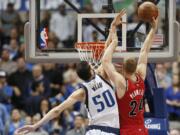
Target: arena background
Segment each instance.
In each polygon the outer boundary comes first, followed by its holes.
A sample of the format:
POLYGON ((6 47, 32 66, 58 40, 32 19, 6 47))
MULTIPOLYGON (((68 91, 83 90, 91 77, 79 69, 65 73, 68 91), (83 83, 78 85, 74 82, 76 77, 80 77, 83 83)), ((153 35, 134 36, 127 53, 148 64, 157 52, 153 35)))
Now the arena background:
MULTIPOLYGON (((24 25, 28 20, 29 0, 0 0, 0 52, 1 56, 0 67, 0 135, 13 135, 15 130, 25 124, 32 124, 36 122, 41 118, 54 106, 62 102, 77 88, 80 81, 75 71, 76 64, 71 63, 69 64, 58 64, 42 63, 35 64, 29 63, 24 60, 24 51, 25 47, 24 36, 24 25), (8 7, 12 10, 11 14, 7 14, 8 7)), ((170 62, 157 64, 150 66, 155 66, 155 72, 157 80, 157 84, 159 88, 163 88, 166 98, 169 123, 170 134, 174 135, 173 132, 180 132, 180 107, 177 105, 180 101, 180 62, 176 61, 177 62, 170 62), (176 90, 176 94, 170 94, 176 90)), ((52 121, 41 128, 33 134, 42 135, 46 135, 50 134, 55 135, 84 135, 84 130, 88 123, 88 120, 84 108, 79 103, 64 112, 60 117, 52 121)), ((53 0, 46 0, 41 6, 45 13, 45 15, 41 22, 43 24, 48 24, 47 27, 51 28, 51 19, 56 10, 62 2, 61 0, 51 1, 53 0), (50 8, 53 12, 48 12, 50 8)), ((93 0, 73 0, 72 2, 81 10, 83 6, 83 12, 87 13, 90 12, 100 12, 97 1, 93 0)), ((63 44, 54 33, 50 33, 51 41, 49 44, 53 47, 58 46, 62 47, 63 44)), ((121 0, 114 0, 114 6, 117 10, 122 8, 131 4, 133 0, 127 0, 121 4, 121 0)), ((68 43, 73 43, 76 39, 76 35, 73 34, 72 29, 76 30, 76 24, 74 27, 69 30, 70 36, 64 37, 66 41, 64 44, 68 43)), ((180 1, 177 0, 177 21, 180 22, 180 1)), ((72 10, 67 7, 67 15, 72 14, 72 10)), ((101 3, 106 3, 106 0, 100 0, 101 3)), ((150 107, 146 104, 147 113, 150 107)), ((67 21, 71 22, 73 19, 68 18, 67 21)), ((83 35, 87 37, 89 35, 83 35)))

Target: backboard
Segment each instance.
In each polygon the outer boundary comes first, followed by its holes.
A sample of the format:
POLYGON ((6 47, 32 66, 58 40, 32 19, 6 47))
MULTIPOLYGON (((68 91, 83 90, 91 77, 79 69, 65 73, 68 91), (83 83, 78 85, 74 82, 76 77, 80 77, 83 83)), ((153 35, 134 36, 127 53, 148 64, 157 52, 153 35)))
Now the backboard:
MULTIPOLYGON (((56 24, 56 21, 64 17, 63 15, 59 16, 61 6, 57 9, 57 5, 58 1, 54 0, 56 7, 47 7, 43 6, 43 0, 30 0, 30 21, 26 24, 25 28, 26 42, 26 60, 33 62, 54 62, 59 63, 78 62, 79 60, 78 52, 75 50, 74 46, 75 42, 81 42, 79 41, 87 42, 92 41, 101 40, 105 41, 108 31, 109 25, 111 21, 116 14, 114 13, 110 13, 110 9, 101 8, 104 4, 108 5, 106 0, 99 1, 97 5, 96 10, 92 11, 91 7, 87 4, 83 3, 79 3, 72 1, 65 0, 65 2, 60 2, 59 5, 66 5, 66 12, 69 16, 65 17, 65 19, 60 23, 56 24), (52 44, 50 37, 55 34, 58 42, 56 46, 52 44), (69 40, 63 37, 69 32, 69 40), (51 25, 49 26, 45 23, 41 23, 46 21, 51 25), (66 23, 66 19, 69 19, 68 24, 66 23), (48 18, 48 14, 52 14, 48 18)), ((180 37, 179 30, 179 24, 175 20, 176 0, 162 0, 156 2, 160 10, 160 22, 158 31, 154 40, 153 45, 149 57, 150 62, 157 62, 170 61, 175 60, 178 54, 177 48, 180 43, 178 37, 180 37)), ((127 10, 127 15, 123 17, 125 22, 127 19, 127 24, 120 27, 118 31, 119 45, 119 49, 114 55, 113 61, 118 62, 122 61, 123 58, 130 57, 134 57, 138 58, 140 49, 150 28, 151 25, 140 22, 137 17, 136 13, 138 2, 133 0, 134 1, 127 1, 123 0, 119 2, 115 0, 114 6, 117 12, 122 8, 117 6, 118 4, 123 5, 127 10)))

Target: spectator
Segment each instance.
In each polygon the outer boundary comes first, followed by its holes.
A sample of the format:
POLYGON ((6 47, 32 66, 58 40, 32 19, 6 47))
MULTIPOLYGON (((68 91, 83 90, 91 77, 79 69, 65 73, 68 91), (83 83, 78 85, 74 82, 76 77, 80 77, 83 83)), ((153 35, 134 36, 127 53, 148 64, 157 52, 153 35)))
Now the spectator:
POLYGON ((172 129, 170 132, 170 135, 180 135, 180 130, 176 129, 172 129))
POLYGON ((62 47, 62 43, 60 42, 59 41, 59 40, 54 32, 49 32, 48 35, 48 39, 49 41, 54 43, 54 45, 57 45, 62 47))
POLYGON ((5 49, 3 49, 1 57, 0 66, 0 70, 3 70, 4 71, 9 75, 16 71, 17 70, 17 66, 16 62, 15 62, 11 60, 10 59, 10 54, 9 50, 5 49))
POLYGON ((80 81, 74 69, 71 68, 69 69, 65 72, 64 72, 63 76, 65 85, 66 86, 65 93, 63 93, 65 97, 66 98, 70 96, 68 95, 71 95, 77 87, 77 86, 80 82, 80 81))
POLYGON ((15 96, 15 94, 12 99, 13 103, 14 104, 16 108, 23 109, 24 109, 25 104, 24 103, 24 102, 26 99, 30 94, 30 85, 32 81, 32 74, 28 69, 27 71, 26 64, 24 58, 20 58, 17 60, 17 64, 18 68, 16 72, 10 75, 8 80, 9 84, 20 91, 20 95, 19 96, 15 96))
POLYGON ((91 3, 86 3, 83 8, 82 11, 84 13, 94 13, 94 11, 91 3))
MULTIPOLYGON (((99 41, 104 39, 104 37, 101 33, 97 32, 97 31, 92 25, 88 25, 84 27, 83 34, 83 40, 87 42, 92 42, 93 40, 93 36, 94 36, 93 34, 96 30, 97 34, 96 32, 99 41)), ((104 30, 105 29, 105 25, 101 23, 98 19, 93 19, 91 20, 95 25, 96 23, 98 27, 102 29, 100 30, 104 30)))
POLYGON ((176 62, 175 61, 172 65, 172 73, 175 74, 179 74, 180 72, 180 63, 176 62))
POLYGON ((43 14, 43 18, 41 22, 41 26, 44 27, 48 28, 49 30, 50 22, 51 15, 49 11, 44 11, 43 14))
POLYGON ((17 11, 14 10, 14 4, 12 3, 8 3, 7 5, 7 9, 6 11, 2 13, 1 18, 2 25, 3 31, 8 38, 10 36, 10 32, 12 28, 18 27, 18 26, 21 22, 20 17, 17 11))
POLYGON ((172 64, 174 64, 170 62, 166 62, 165 64, 164 62, 164 68, 165 68, 167 72, 167 76, 172 77, 172 64))
MULTIPOLYGON (((81 81, 77 75, 76 70, 75 72, 74 68, 70 67, 66 72, 65 71, 63 77, 64 79, 65 87, 61 89, 62 94, 63 94, 65 99, 66 99, 77 89, 80 82, 81 81)), ((79 111, 80 109, 81 103, 76 103, 74 106, 75 111, 79 111)))
MULTIPOLYGON (((49 100, 51 104, 51 106, 55 106, 63 102, 65 99, 62 93, 57 94, 56 96, 49 98, 49 100)), ((62 88, 63 88, 63 87, 62 86, 62 88)), ((64 89, 65 89, 65 88, 64 87, 64 89)))
POLYGON ((32 123, 32 118, 30 116, 26 116, 25 119, 25 125, 31 125, 32 123))
POLYGON ((26 110, 28 114, 32 116, 39 112, 40 112, 40 108, 38 107, 40 107, 40 103, 43 98, 44 90, 45 89, 42 81, 37 81, 32 84, 32 89, 33 91, 30 97, 27 98, 26 107, 27 107, 26 110))
POLYGON ((166 101, 168 109, 169 115, 169 119, 172 120, 180 120, 180 89, 179 80, 180 80, 178 75, 173 75, 173 82, 172 86, 169 87, 166 91, 166 101))
POLYGON ((42 67, 39 65, 35 65, 33 68, 32 72, 33 76, 33 82, 42 82, 44 88, 44 92, 42 93, 45 98, 46 96, 46 98, 50 96, 51 93, 49 80, 46 78, 42 72, 42 67))
POLYGON ((6 44, 5 37, 5 36, 0 26, 0 54, 1 54, 3 47, 4 44, 6 44))
POLYGON ((10 39, 15 39, 13 40, 19 41, 19 34, 17 28, 13 28, 12 30, 11 28, 10 35, 10 39))
POLYGON ((4 126, 2 120, 0 120, 0 134, 3 135, 4 135, 4 126))
POLYGON ((4 71, 0 71, 0 102, 4 104, 9 112, 11 111, 12 105, 11 98, 13 94, 13 88, 7 84, 7 82, 6 77, 7 77, 5 72, 4 71))
POLYGON ((65 119, 62 119, 62 117, 60 117, 60 120, 57 118, 52 121, 51 134, 54 135, 64 135, 65 133, 66 126, 64 129, 60 122, 61 120, 61 122, 65 122, 65 119))
POLYGON ((167 73, 166 69, 163 64, 158 64, 156 65, 156 69, 157 81, 159 82, 157 82, 159 86, 160 87, 165 88, 165 89, 171 86, 171 82, 172 82, 171 78, 167 75, 167 73))
POLYGON ((94 42, 98 42, 99 41, 98 38, 98 32, 97 31, 93 31, 92 34, 93 43, 94 42))
POLYGON ((44 71, 43 72, 46 77, 50 80, 51 96, 52 97, 57 96, 55 95, 59 94, 62 83, 63 85, 63 80, 62 71, 58 71, 55 65, 56 64, 49 63, 45 63, 44 65, 43 63, 43 67, 44 71))
MULTIPOLYGON (((13 59, 15 61, 19 58, 25 57, 25 44, 21 44, 18 48, 18 50, 16 54, 13 59)), ((27 62, 27 64, 28 64, 28 63, 27 62)))
POLYGON ((4 131, 6 123, 7 122, 9 117, 8 114, 6 107, 2 104, 0 102, 0 133, 1 135, 5 135, 5 129, 4 131))
POLYGON ((74 121, 75 115, 79 114, 79 112, 75 111, 74 111, 73 107, 71 107, 69 108, 63 112, 63 116, 65 120, 65 123, 64 123, 67 130, 72 129, 74 126, 74 121))
POLYGON ((74 128, 72 130, 68 131, 66 135, 84 135, 85 133, 84 123, 84 119, 82 115, 79 115, 75 116, 74 124, 74 128))
POLYGON ((10 49, 10 59, 13 60, 17 54, 18 52, 19 47, 18 43, 16 39, 11 39, 10 42, 10 47, 9 45, 10 49))
POLYGON ((41 118, 45 116, 46 113, 48 113, 50 105, 48 100, 44 99, 43 99, 40 104, 40 110, 41 118))
MULTIPOLYGON (((48 135, 48 133, 44 130, 42 129, 44 128, 40 128, 35 131, 27 134, 28 135, 48 135)), ((33 124, 37 123, 40 119, 40 117, 41 119, 40 114, 37 114, 33 116, 32 120, 32 124, 33 124)))
MULTIPOLYGON (((41 118, 45 116, 44 115, 48 113, 50 106, 49 101, 47 99, 43 99, 42 101, 41 99, 40 108, 40 112, 41 118)), ((43 125, 43 127, 42 127, 45 131, 50 132, 51 128, 51 123, 46 123, 48 124, 43 125)))
POLYGON ((57 49, 57 44, 56 44, 52 41, 49 40, 48 43, 48 49, 57 49))
POLYGON ((59 5, 58 11, 59 9, 58 13, 53 14, 51 19, 50 22, 50 30, 55 33, 59 40, 63 43, 64 47, 68 48, 73 46, 73 41, 71 40, 74 40, 75 25, 75 21, 72 21, 71 17, 66 11, 66 7, 64 3, 60 4, 62 5, 59 5), (62 25, 59 25, 60 24, 62 25))
POLYGON ((22 127, 24 124, 22 120, 21 119, 21 115, 19 110, 17 109, 13 109, 12 112, 11 116, 11 120, 8 126, 8 133, 5 135, 14 135, 15 130, 18 128, 22 127))

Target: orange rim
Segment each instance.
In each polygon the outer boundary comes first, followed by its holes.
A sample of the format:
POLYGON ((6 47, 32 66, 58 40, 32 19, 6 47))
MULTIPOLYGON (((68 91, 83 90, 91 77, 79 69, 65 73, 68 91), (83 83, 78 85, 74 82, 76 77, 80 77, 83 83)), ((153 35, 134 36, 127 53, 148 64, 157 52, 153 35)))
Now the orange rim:
POLYGON ((79 42, 81 43, 77 43, 76 42, 75 47, 78 51, 79 48, 82 52, 83 50, 86 51, 92 51, 93 57, 92 55, 93 59, 98 60, 102 57, 99 56, 101 56, 104 50, 105 46, 105 42, 79 42))
POLYGON ((100 49, 104 49, 105 47, 105 43, 103 42, 79 42, 81 43, 76 43, 75 46, 76 49, 84 49, 88 50, 87 49, 91 50, 94 49, 92 50, 97 49, 97 47, 100 49))

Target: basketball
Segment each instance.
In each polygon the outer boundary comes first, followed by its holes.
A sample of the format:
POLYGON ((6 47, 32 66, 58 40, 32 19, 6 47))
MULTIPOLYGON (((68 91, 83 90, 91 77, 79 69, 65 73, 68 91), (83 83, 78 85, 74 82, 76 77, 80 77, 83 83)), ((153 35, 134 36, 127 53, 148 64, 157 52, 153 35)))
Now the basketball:
POLYGON ((141 4, 138 9, 138 18, 142 21, 147 22, 151 22, 153 17, 157 18, 158 14, 158 8, 154 3, 150 2, 145 2, 141 4))

